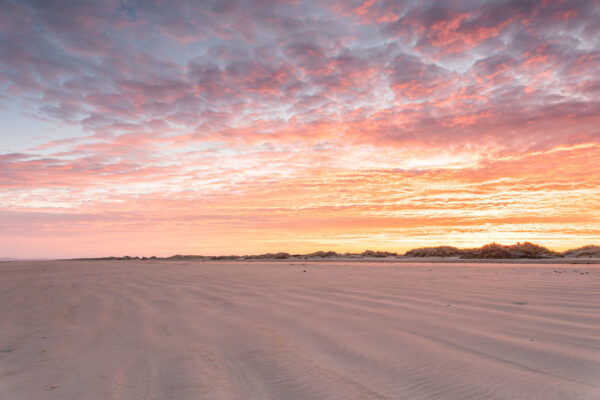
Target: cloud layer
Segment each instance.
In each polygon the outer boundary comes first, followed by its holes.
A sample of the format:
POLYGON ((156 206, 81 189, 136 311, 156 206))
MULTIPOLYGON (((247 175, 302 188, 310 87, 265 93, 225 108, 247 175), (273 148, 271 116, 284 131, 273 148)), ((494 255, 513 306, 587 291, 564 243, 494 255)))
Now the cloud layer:
POLYGON ((123 252, 166 255, 176 252, 213 254, 326 248, 341 250, 377 249, 400 250, 423 244, 479 245, 491 241, 533 240, 552 247, 567 247, 599 241, 600 203, 600 71, 600 5, 591 1, 463 1, 450 3, 406 1, 324 2, 310 1, 89 1, 3 1, 0 21, 0 106, 13 122, 0 127, 0 253, 10 256, 88 256, 123 252), (32 121, 45 129, 31 130, 32 121))

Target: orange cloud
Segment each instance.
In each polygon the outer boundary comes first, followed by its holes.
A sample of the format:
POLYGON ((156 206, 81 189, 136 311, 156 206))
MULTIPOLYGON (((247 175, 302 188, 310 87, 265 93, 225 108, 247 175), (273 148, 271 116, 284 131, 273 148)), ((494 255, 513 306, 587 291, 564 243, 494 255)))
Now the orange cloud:
POLYGON ((584 245, 599 239, 600 84, 598 22, 600 9, 592 2, 519 2, 504 0, 474 2, 412 2, 357 0, 338 2, 257 1, 191 2, 185 0, 175 3, 74 2, 68 15, 52 2, 11 2, 0 16, 0 114, 0 256, 78 256, 128 253, 168 255, 177 252, 216 254, 240 252, 384 249, 397 251, 430 244, 480 245, 490 241, 536 241, 551 247, 584 245))

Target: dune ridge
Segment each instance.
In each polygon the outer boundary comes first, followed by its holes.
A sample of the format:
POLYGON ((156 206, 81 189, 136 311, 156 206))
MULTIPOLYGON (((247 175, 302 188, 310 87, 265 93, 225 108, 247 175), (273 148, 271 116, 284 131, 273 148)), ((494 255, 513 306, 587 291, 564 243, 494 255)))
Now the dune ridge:
POLYGON ((78 258, 73 260, 110 260, 114 261, 125 260, 164 260, 171 261, 194 260, 281 260, 298 259, 302 260, 319 259, 352 259, 393 258, 397 259, 410 258, 430 258, 435 257, 440 258, 457 257, 461 259, 495 259, 499 260, 532 259, 575 258, 600 258, 600 246, 590 245, 561 252, 554 251, 542 246, 528 242, 521 243, 519 242, 513 245, 503 245, 495 243, 491 243, 478 248, 461 249, 451 246, 441 246, 417 248, 408 251, 402 255, 395 252, 366 250, 361 253, 338 253, 334 251, 320 251, 304 254, 291 254, 286 252, 268 253, 253 255, 223 255, 219 256, 187 255, 178 254, 168 257, 125 256, 121 257, 115 256, 92 258, 78 258))

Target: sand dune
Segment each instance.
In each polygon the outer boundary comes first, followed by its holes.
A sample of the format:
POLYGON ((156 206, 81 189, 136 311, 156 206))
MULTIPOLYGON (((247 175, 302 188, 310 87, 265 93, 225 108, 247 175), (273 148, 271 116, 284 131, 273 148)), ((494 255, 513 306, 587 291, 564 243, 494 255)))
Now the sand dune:
POLYGON ((272 262, 67 261, 63 262, 0 262, 0 399, 530 399, 600 399, 600 265, 431 264, 272 262))

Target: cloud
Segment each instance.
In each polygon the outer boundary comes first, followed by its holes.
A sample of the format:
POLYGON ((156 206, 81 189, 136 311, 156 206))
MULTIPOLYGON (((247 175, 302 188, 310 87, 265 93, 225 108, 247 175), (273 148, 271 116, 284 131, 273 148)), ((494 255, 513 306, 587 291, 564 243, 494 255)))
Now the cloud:
MULTIPOLYGON (((102 216, 79 224, 107 234, 112 229, 126 231, 139 224, 160 226, 160 232, 183 232, 187 218, 199 238, 202 224, 223 235, 233 226, 243 226, 240 241, 264 235, 265 243, 281 243, 264 232, 273 229, 287 232, 281 237, 294 238, 290 224, 302 231, 305 247, 322 243, 316 237, 335 238, 335 227, 351 230, 356 237, 382 231, 405 236, 449 237, 453 225, 462 235, 487 229, 520 238, 516 232, 538 232, 520 218, 531 213, 554 241, 561 228, 573 227, 572 240, 598 235, 584 220, 598 209, 595 160, 600 139, 600 50, 599 5, 589 1, 524 1, 498 0, 445 3, 380 1, 320 2, 268 1, 178 1, 169 3, 113 1, 69 2, 38 1, 4 2, 0 23, 0 102, 21 113, 0 138, 8 154, 0 154, 0 200, 14 222, 23 217, 23 232, 54 227, 57 232, 76 225, 70 215, 102 216), (17 119, 39 118, 56 127, 53 132, 28 133, 17 119), (43 222, 30 212, 51 215, 43 222), (26 139, 13 139, 21 131, 26 139)), ((6 236, 16 229, 5 223, 6 236)))

